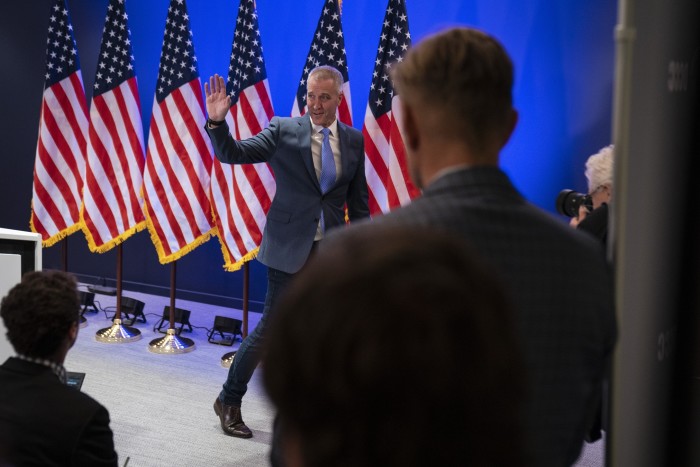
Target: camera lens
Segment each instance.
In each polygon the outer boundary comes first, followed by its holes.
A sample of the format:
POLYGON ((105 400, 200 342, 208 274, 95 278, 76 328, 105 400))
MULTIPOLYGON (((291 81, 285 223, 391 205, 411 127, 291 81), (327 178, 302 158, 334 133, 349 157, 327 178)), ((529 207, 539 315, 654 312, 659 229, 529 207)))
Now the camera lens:
POLYGON ((589 212, 592 208, 592 200, 590 195, 579 193, 569 189, 565 189, 559 193, 556 199, 556 210, 561 214, 570 217, 577 217, 580 206, 585 206, 589 212))

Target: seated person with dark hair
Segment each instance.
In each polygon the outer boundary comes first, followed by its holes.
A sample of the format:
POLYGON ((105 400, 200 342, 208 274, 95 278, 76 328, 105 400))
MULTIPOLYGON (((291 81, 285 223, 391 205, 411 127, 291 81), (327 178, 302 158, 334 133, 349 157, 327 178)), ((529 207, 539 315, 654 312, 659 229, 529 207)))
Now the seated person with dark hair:
POLYGON ((515 339, 511 313, 504 291, 486 266, 481 264, 460 240, 419 228, 391 229, 370 232, 358 230, 337 240, 331 237, 289 286, 272 320, 263 370, 265 386, 278 411, 281 449, 287 467, 374 466, 380 467, 443 466, 524 466, 521 423, 524 377, 515 339))
POLYGON ((21 282, 11 289, 0 305, 0 313, 7 331, 7 336, 18 355, 7 360, 0 367, 0 447, 10 466, 84 466, 88 467, 117 466, 117 456, 114 446, 108 411, 94 399, 76 389, 66 386, 66 372, 63 363, 67 353, 78 337, 80 305, 75 278, 58 270, 26 273, 21 282))

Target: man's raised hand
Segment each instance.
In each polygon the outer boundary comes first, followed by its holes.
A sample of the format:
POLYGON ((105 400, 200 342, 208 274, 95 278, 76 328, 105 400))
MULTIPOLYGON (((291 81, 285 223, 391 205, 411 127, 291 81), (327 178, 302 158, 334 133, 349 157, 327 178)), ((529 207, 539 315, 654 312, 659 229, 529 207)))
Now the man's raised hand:
POLYGON ((204 87, 206 99, 206 107, 208 116, 211 120, 220 121, 224 120, 231 106, 231 100, 226 91, 226 85, 223 77, 217 74, 209 78, 209 83, 204 82, 204 87))

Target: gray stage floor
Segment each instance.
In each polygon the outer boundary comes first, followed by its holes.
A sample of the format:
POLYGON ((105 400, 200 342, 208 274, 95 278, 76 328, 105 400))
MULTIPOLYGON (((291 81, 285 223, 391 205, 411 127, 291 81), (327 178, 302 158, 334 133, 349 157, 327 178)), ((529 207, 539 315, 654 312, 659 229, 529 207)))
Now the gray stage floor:
MULTIPOLYGON (((260 381, 260 370, 256 371, 243 404, 244 419, 254 433, 252 440, 241 440, 224 435, 212 408, 212 404, 229 370, 221 366, 221 357, 241 343, 237 340, 232 347, 207 343, 207 328, 211 328, 216 315, 242 319, 242 311, 178 300, 175 307, 189 310, 193 332, 182 331, 181 336, 192 340, 196 347, 189 353, 165 355, 149 351, 149 342, 164 336, 152 328, 162 318, 164 306, 169 305, 169 298, 124 291, 123 295, 145 302, 146 323, 137 322, 132 325, 141 332, 141 340, 125 343, 104 343, 96 341, 95 332, 112 324, 103 312, 85 314, 88 324, 80 330, 78 340, 66 359, 66 370, 86 373, 82 389, 109 409, 116 448, 122 466, 129 458, 128 467, 169 466, 266 466, 274 411, 266 397, 260 381)), ((117 298, 113 296, 95 295, 96 302, 112 316, 117 298)), ((258 323, 259 313, 249 313, 250 331, 258 323)))
MULTIPOLYGON (((110 413, 116 448, 122 466, 128 460, 128 467, 197 466, 231 466, 252 467, 269 465, 268 455, 274 411, 262 387, 260 370, 256 371, 242 406, 244 419, 255 435, 248 441, 223 435, 211 406, 226 376, 227 370, 220 365, 222 355, 238 347, 238 341, 231 347, 207 343, 207 328, 211 329, 216 315, 242 319, 242 311, 181 300, 176 301, 176 307, 189 310, 193 331, 180 334, 194 342, 196 348, 188 353, 172 355, 155 354, 149 350, 149 342, 164 336, 152 328, 162 318, 164 306, 169 305, 169 298, 124 291, 123 295, 143 301, 147 322, 133 324, 141 333, 141 339, 135 342, 112 344, 98 342, 95 338, 96 331, 110 326, 111 322, 103 312, 85 314, 89 324, 82 328, 75 346, 67 356, 66 370, 86 374, 82 389, 107 407, 110 413)), ((603 467, 604 441, 585 446, 576 467, 603 467)), ((95 299, 101 309, 106 309, 109 317, 113 316, 116 296, 96 295, 95 299)), ((249 330, 253 329, 260 317, 259 313, 249 313, 249 330)))

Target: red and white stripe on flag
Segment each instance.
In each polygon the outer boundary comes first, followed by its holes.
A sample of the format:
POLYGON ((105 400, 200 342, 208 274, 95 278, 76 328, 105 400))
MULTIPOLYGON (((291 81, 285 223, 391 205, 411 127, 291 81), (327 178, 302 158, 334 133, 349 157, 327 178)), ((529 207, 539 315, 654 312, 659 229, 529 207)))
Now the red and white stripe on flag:
POLYGON ((43 246, 47 247, 80 229, 80 209, 85 167, 88 125, 86 100, 75 41, 68 11, 64 0, 54 0, 51 12, 47 43, 46 70, 35 162, 30 229, 41 234, 43 246))
POLYGON ((151 119, 144 179, 144 209, 150 234, 162 265, 174 261, 208 240, 214 227, 209 196, 213 149, 203 128, 206 119, 203 104, 200 78, 197 70, 191 32, 185 2, 172 0, 168 11, 158 78, 151 119))
POLYGON ((86 176, 83 194, 83 207, 81 211, 82 226, 91 251, 101 253, 106 252, 146 226, 142 210, 143 200, 141 193, 143 180, 144 158, 143 132, 139 98, 131 48, 131 42, 123 0, 110 0, 107 14, 98 63, 90 112, 90 124, 86 176))
POLYGON ((371 215, 386 213, 397 207, 405 205, 421 193, 414 185, 407 170, 405 149, 400 129, 401 122, 399 96, 395 96, 392 100, 392 110, 381 115, 376 120, 369 107, 366 112, 363 130, 366 157, 365 170, 369 196, 369 205, 371 215))
POLYGON ((162 264, 176 260, 206 241, 212 233, 213 223, 209 194, 210 177, 213 151, 203 128, 205 121, 200 80, 196 79, 174 91, 161 104, 155 103, 152 114, 144 180, 144 197, 148 228, 162 264))
POLYGON ((291 113, 292 117, 304 115, 308 109, 306 102, 306 82, 310 71, 318 66, 329 65, 339 70, 343 76, 344 82, 342 87, 343 99, 338 107, 337 114, 339 121, 352 126, 352 108, 349 78, 342 26, 339 0, 326 0, 315 31, 296 94, 291 113))
MULTIPOLYGON (((221 245, 224 258, 224 268, 229 271, 236 271, 246 262, 254 258, 257 254, 266 222, 266 216, 275 194, 276 186, 272 171, 267 163, 238 165, 222 164, 216 159, 212 167, 211 198, 215 217, 216 229, 221 245)), ((253 136, 267 127, 274 113, 268 84, 256 9, 254 0, 241 0, 234 35, 226 90, 231 97, 231 109, 225 118, 233 137, 238 140, 253 136)))
POLYGON ((375 215, 385 213, 396 207, 405 205, 421 193, 413 184, 408 173, 403 138, 399 130, 401 120, 399 98, 394 91, 388 72, 393 63, 400 61, 411 43, 405 4, 405 0, 389 0, 380 37, 363 129, 365 149, 365 170, 368 187, 370 214, 375 215))
MULTIPOLYGON (((212 190, 212 201, 214 208, 216 222, 225 262, 224 268, 229 271, 238 270, 244 263, 257 255, 266 221, 266 216, 276 191, 276 185, 272 171, 266 163, 238 165, 222 164, 215 159, 211 184, 212 190)), ((243 90, 239 95, 238 102, 232 106, 226 119, 234 138, 238 140, 253 136, 266 128, 274 114, 267 79, 243 90)))

